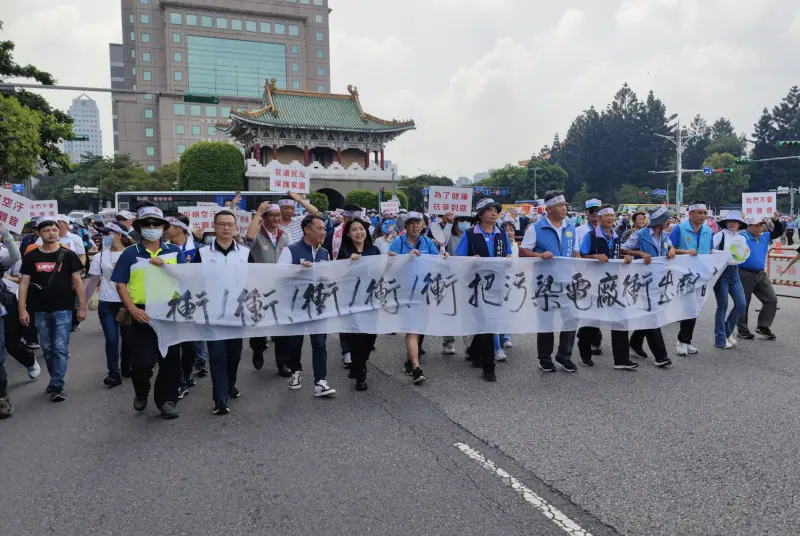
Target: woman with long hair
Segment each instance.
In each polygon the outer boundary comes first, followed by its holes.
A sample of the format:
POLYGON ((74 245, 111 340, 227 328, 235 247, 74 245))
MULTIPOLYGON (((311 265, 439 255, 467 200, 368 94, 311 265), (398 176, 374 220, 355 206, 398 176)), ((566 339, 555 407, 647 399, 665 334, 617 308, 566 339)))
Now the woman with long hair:
POLYGON ((131 243, 128 237, 128 230, 123 223, 111 222, 99 230, 103 236, 100 252, 93 256, 88 273, 89 277, 86 287, 86 295, 87 301, 99 284, 98 314, 106 343, 106 354, 108 374, 103 383, 110 388, 122 385, 122 375, 130 376, 130 367, 127 353, 124 343, 120 352, 121 328, 117 321, 117 317, 122 305, 116 286, 111 280, 111 275, 117 262, 123 251, 131 243))
MULTIPOLYGON (((353 267, 357 272, 358 268, 357 262, 362 256, 381 255, 380 251, 373 243, 369 233, 369 223, 357 218, 353 218, 346 223, 343 230, 341 245, 336 260, 349 260, 355 263, 353 267)), ((366 363, 373 348, 377 337, 375 334, 359 333, 346 334, 352 359, 348 378, 356 380, 356 390, 361 391, 367 390, 366 375, 366 363)))

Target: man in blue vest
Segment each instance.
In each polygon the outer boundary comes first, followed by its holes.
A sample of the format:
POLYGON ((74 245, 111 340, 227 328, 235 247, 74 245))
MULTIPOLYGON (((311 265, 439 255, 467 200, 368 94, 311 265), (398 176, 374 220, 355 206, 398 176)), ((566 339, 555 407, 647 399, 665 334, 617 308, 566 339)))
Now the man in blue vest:
MULTIPOLYGON (((649 265, 654 257, 665 257, 670 260, 675 259, 676 251, 667 233, 666 229, 674 213, 665 206, 660 206, 648 212, 648 227, 635 232, 621 245, 621 253, 644 259, 644 264, 649 265)), ((635 330, 631 336, 629 344, 633 357, 648 358, 643 349, 644 340, 647 338, 648 345, 654 356, 656 366, 663 367, 671 364, 660 327, 646 330, 635 330)))
MULTIPOLYGON (((585 202, 586 214, 586 222, 576 228, 575 252, 579 253, 585 237, 595 232, 600 220, 599 213, 602 203, 599 199, 593 198, 585 202)), ((602 332, 596 328, 586 326, 579 328, 577 334, 577 338, 579 342, 579 349, 581 345, 581 340, 585 344, 590 344, 590 350, 592 355, 602 355, 602 332)), ((583 360, 582 362, 588 365, 587 361, 583 360)), ((589 362, 591 362, 591 357, 589 357, 589 362)))
MULTIPOLYGON (((544 195, 546 215, 534 224, 529 227, 524 236, 520 249, 520 257, 538 258, 549 260, 555 257, 575 257, 580 255, 575 250, 575 228, 566 221, 567 213, 567 203, 562 191, 549 191, 544 195)), ((571 360, 571 356, 575 339, 575 331, 560 332, 558 349, 555 360, 559 367, 568 372, 576 372, 577 368, 571 360)), ((540 368, 546 372, 555 372, 556 368, 552 359, 555 337, 555 333, 537 333, 537 346, 540 368)))
MULTIPOLYGON (((713 230, 705 223, 708 218, 708 212, 706 202, 698 200, 691 203, 688 207, 688 219, 675 227, 670 234, 670 240, 676 248, 678 254, 687 254, 694 256, 701 254, 711 254, 713 247, 713 230)), ((698 349, 691 345, 692 338, 696 323, 696 318, 681 320, 677 346, 677 355, 698 354, 698 349)))
MULTIPOLYGON (((326 232, 326 226, 323 218, 315 214, 304 217, 301 223, 303 238, 287 247, 282 251, 277 264, 291 264, 312 267, 314 263, 330 261, 329 252, 322 247, 326 232)), ((312 361, 314 376, 314 397, 327 397, 335 394, 336 390, 331 388, 327 381, 327 359, 326 334, 310 334, 312 349, 312 361)), ((289 383, 289 389, 296 390, 301 388, 302 374, 301 358, 304 335, 287 336, 285 342, 289 359, 288 364, 292 372, 289 383)))
MULTIPOLYGON (((478 222, 475 226, 464 232, 456 250, 456 255, 466 257, 509 257, 513 253, 506 233, 497 227, 498 214, 502 210, 502 206, 490 198, 479 200, 476 206, 478 222)), ((475 334, 471 344, 466 351, 474 367, 483 367, 483 379, 488 382, 496 382, 495 365, 494 334, 475 334)))
MULTIPOLYGON (((598 223, 594 231, 585 235, 580 248, 581 258, 598 260, 602 263, 606 263, 610 260, 624 259, 625 264, 631 264, 632 256, 622 254, 619 235, 613 229, 616 219, 614 208, 610 205, 600 206, 598 223)), ((621 370, 635 370, 639 365, 631 360, 629 354, 629 348, 628 331, 612 330, 611 334, 614 368, 621 370)), ((583 337, 579 330, 578 339, 578 347, 582 363, 589 367, 593 366, 591 341, 595 333, 599 333, 600 329, 593 327, 583 327, 583 337)))
POLYGON ((741 233, 745 238, 751 253, 749 258, 739 266, 739 273, 746 299, 746 310, 737 323, 739 339, 752 340, 755 336, 748 330, 748 314, 751 298, 754 293, 762 304, 755 332, 769 340, 777 338, 770 329, 777 310, 777 297, 770 280, 765 270, 766 260, 771 240, 779 239, 785 229, 779 219, 779 213, 776 212, 772 219, 774 227, 769 233, 764 233, 764 219, 748 218, 748 228, 741 233))

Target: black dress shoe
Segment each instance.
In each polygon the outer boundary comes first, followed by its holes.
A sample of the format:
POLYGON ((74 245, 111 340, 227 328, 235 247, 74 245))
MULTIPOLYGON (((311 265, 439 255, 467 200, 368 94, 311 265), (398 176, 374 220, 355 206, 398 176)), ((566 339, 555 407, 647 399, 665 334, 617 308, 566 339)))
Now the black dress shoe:
POLYGON ((262 351, 254 351, 252 359, 253 365, 256 370, 261 370, 264 365, 264 357, 262 351))
POLYGON ((364 378, 362 378, 357 380, 356 385, 356 390, 359 391, 366 391, 368 388, 366 381, 364 378))
POLYGON ((485 381, 490 382, 495 382, 497 381, 495 372, 493 371, 484 371, 482 376, 485 381))
POLYGON ((748 340, 752 340, 756 337, 750 332, 745 332, 739 331, 737 336, 739 339, 748 340))

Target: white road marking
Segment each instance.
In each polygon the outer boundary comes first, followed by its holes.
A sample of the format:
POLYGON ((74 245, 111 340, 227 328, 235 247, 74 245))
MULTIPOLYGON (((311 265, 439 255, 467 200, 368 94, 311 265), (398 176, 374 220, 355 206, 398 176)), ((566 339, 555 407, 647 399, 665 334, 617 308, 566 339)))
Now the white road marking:
POLYGON ((454 443, 455 447, 482 466, 483 468, 501 478, 503 482, 523 497, 524 500, 533 506, 565 532, 573 536, 592 536, 591 533, 582 528, 559 510, 525 486, 517 479, 501 468, 497 467, 492 461, 487 459, 477 451, 463 443, 454 443))

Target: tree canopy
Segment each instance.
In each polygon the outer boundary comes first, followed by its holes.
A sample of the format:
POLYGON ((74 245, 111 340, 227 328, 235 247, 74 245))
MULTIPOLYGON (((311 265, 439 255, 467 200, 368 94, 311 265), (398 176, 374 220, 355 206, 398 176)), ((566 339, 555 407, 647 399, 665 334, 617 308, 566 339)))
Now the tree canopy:
POLYGON ((181 157, 179 163, 179 189, 184 190, 215 191, 242 191, 244 183, 244 160, 240 150, 228 142, 198 142, 188 148, 181 157))
POLYGON ((36 174, 36 166, 40 152, 40 131, 41 115, 22 106, 16 98, 12 97, 0 98, 0 177, 4 180, 21 180, 36 174))
POLYGON ((424 197, 422 193, 423 188, 431 186, 453 186, 454 184, 452 180, 446 177, 424 174, 412 178, 402 177, 398 182, 398 187, 403 190, 408 199, 408 210, 422 211, 425 208, 424 197))
MULTIPOLYGON (((73 137, 72 127, 73 119, 62 111, 52 108, 42 96, 25 90, 2 90, 0 94, 0 99, 15 98, 23 108, 36 113, 36 115, 25 114, 24 116, 17 115, 17 121, 25 121, 24 129, 37 128, 39 132, 36 148, 38 160, 51 175, 58 170, 68 171, 71 165, 69 157, 58 148, 60 141, 73 137)), ((30 79, 45 85, 54 85, 57 81, 48 73, 41 71, 32 65, 21 66, 13 59, 14 42, 0 40, 0 82, 6 77, 30 79)), ((20 152, 13 144, 0 143, 0 161, 8 160, 7 152, 20 152)), ((20 140, 22 145, 31 142, 20 140)), ((0 21, 0 31, 4 27, 0 21)))

